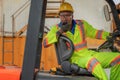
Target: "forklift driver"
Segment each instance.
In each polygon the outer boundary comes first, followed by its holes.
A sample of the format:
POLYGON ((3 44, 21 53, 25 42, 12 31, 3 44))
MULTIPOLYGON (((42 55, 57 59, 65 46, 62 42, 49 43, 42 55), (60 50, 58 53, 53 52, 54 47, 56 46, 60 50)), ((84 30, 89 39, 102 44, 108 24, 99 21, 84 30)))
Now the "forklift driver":
POLYGON ((65 2, 60 5, 59 14, 59 15, 61 22, 59 23, 54 25, 45 37, 43 43, 44 47, 47 47, 54 43, 58 41, 58 39, 61 34, 66 36, 73 42, 74 46, 74 51, 70 59, 69 60, 70 62, 75 64, 79 66, 80 67, 85 68, 90 72, 97 78, 100 80, 108 80, 107 74, 105 73, 104 68, 111 68, 110 75, 110 80, 120 80, 120 54, 116 52, 97 52, 90 50, 87 48, 87 44, 86 37, 96 38, 98 39, 102 39, 106 40, 106 37, 109 36, 109 32, 104 31, 100 30, 98 30, 92 27, 89 23, 84 20, 77 21, 73 19, 73 15, 74 11, 72 5, 67 2, 65 2), (83 25, 79 25, 79 23, 81 24, 83 25))

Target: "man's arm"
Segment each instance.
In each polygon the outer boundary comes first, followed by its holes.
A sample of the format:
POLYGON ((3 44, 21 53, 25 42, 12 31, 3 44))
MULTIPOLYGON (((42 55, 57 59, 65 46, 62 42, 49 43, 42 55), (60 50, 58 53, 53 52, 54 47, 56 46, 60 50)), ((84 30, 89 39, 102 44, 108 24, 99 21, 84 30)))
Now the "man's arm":
POLYGON ((106 41, 107 35, 108 37, 110 33, 102 30, 98 30, 94 28, 93 27, 93 26, 88 23, 89 22, 83 21, 83 23, 85 30, 85 34, 87 37, 99 39, 105 39, 106 41))
POLYGON ((47 47, 56 42, 57 42, 57 38, 56 33, 58 30, 56 26, 53 26, 45 37, 44 36, 43 42, 43 46, 46 47, 47 47))

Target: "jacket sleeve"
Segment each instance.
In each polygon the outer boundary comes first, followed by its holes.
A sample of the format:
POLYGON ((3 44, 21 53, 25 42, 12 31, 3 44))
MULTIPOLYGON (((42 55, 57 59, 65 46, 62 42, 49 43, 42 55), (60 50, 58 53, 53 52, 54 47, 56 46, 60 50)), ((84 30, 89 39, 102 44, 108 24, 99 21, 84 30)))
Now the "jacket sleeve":
POLYGON ((56 42, 57 42, 56 32, 58 31, 57 27, 55 26, 53 26, 45 37, 44 36, 43 43, 44 47, 47 47, 56 42))
POLYGON ((105 39, 106 41, 106 37, 109 36, 109 32, 104 31, 102 30, 98 30, 94 28, 93 27, 93 26, 88 23, 87 22, 83 20, 84 30, 85 28, 85 34, 87 37, 99 39, 105 39))

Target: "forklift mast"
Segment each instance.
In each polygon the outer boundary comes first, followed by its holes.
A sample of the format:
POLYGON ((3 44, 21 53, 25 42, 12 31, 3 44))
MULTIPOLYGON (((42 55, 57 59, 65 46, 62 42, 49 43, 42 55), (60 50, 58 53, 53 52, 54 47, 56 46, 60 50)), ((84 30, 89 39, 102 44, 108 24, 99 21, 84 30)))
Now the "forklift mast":
POLYGON ((40 65, 41 52, 42 48, 42 41, 44 28, 45 16, 46 6, 47 0, 31 0, 31 4, 29 17, 28 26, 26 41, 24 54, 23 67, 22 66, 21 80, 32 80, 34 79, 34 75, 35 69, 39 69, 40 65))
MULTIPOLYGON (((42 42, 44 30, 45 14, 46 10, 47 0, 31 0, 31 4, 29 17, 28 26, 26 41, 24 55, 23 65, 21 75, 21 80, 34 80, 35 76, 34 78, 35 74, 35 69, 39 70, 40 66, 41 54, 42 46, 42 42)), ((115 7, 113 0, 106 0, 110 6, 112 10, 113 15, 116 25, 118 25, 118 29, 120 30, 120 21, 118 17, 118 13, 114 10, 116 10, 115 7)))

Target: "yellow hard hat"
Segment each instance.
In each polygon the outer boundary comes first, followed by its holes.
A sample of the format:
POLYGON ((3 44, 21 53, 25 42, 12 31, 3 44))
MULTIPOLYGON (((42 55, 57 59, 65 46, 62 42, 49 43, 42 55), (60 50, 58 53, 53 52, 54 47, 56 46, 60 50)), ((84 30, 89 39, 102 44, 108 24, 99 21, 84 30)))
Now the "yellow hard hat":
POLYGON ((65 11, 67 11, 74 12, 73 8, 71 4, 67 2, 65 2, 61 4, 59 9, 59 13, 65 11))

